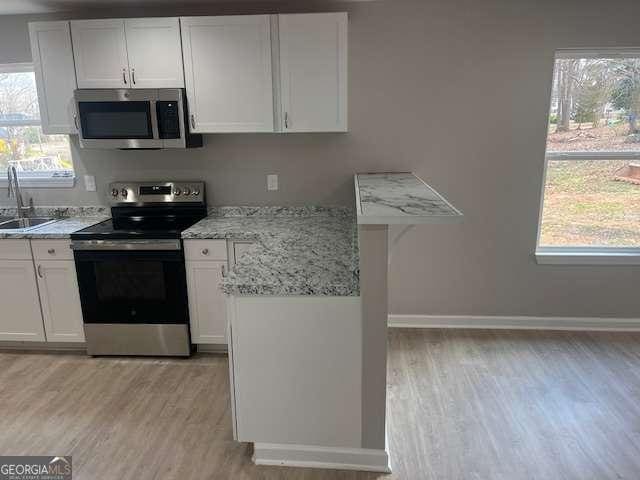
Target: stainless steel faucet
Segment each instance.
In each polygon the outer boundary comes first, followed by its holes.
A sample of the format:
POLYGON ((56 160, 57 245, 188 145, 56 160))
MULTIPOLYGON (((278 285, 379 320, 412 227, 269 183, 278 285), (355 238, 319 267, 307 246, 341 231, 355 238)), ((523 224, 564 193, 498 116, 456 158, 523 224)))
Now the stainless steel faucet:
POLYGON ((25 218, 28 212, 31 212, 33 208, 33 199, 30 200, 30 204, 27 206, 24 205, 22 194, 15 166, 9 166, 7 170, 8 174, 8 198, 15 196, 17 208, 17 214, 18 218, 25 218))

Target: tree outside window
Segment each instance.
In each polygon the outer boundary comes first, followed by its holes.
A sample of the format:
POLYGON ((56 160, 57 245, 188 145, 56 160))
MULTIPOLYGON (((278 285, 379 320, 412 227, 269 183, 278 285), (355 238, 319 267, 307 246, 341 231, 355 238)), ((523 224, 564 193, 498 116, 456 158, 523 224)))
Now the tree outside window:
POLYGON ((640 50, 595 52, 567 51, 558 53, 555 63, 547 140, 547 160, 542 212, 539 233, 538 250, 546 248, 640 248, 640 50))
POLYGON ((46 135, 42 133, 35 80, 35 75, 31 66, 19 65, 0 65, 0 169, 5 170, 10 166, 15 166, 20 176, 32 178, 43 177, 49 178, 74 176, 68 135, 46 135))

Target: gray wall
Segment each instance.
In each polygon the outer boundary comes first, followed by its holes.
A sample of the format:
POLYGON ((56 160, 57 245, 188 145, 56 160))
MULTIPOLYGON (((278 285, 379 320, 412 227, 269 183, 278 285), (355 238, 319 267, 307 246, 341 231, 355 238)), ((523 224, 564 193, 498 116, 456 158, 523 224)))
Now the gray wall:
MULTIPOLYGON (((634 295, 640 276, 638 267, 575 267, 537 266, 531 257, 535 244, 553 54, 555 47, 640 46, 640 4, 635 0, 616 1, 486 0, 422 1, 391 0, 342 4, 243 4, 164 10, 74 12, 66 17, 310 11, 350 10, 350 132, 346 134, 288 135, 258 134, 206 136, 206 148, 184 152, 104 152, 74 151, 78 174, 92 173, 101 189, 97 194, 85 192, 81 184, 72 190, 32 191, 39 204, 101 204, 105 183, 118 179, 206 179, 212 204, 352 204, 352 174, 358 171, 413 170, 433 185, 467 215, 462 225, 417 227, 401 239, 393 252, 390 283, 390 310, 395 314, 528 315, 640 317, 640 300, 634 295), (280 174, 281 191, 266 192, 265 174, 280 174)), ((0 18, 0 61, 29 61, 25 17, 0 18)))

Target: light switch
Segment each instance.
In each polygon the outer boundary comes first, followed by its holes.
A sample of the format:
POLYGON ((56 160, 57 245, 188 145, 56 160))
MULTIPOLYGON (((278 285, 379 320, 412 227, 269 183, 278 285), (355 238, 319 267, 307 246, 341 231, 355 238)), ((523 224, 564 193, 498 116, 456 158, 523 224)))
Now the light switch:
POLYGON ((278 175, 274 174, 269 174, 271 175, 267 175, 267 190, 271 191, 275 191, 278 190, 278 175))
POLYGON ((85 175, 84 178, 85 187, 86 191, 88 191, 92 192, 96 191, 96 187, 95 176, 91 175, 85 175))

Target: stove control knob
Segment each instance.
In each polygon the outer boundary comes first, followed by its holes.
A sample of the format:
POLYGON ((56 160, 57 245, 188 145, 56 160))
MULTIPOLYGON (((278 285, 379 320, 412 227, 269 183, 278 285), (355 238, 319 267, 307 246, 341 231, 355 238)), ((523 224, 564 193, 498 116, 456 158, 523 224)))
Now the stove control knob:
POLYGON ((184 195, 186 196, 190 195, 191 191, 189 187, 185 187, 183 191, 184 195))
POLYGON ((181 194, 182 193, 180 188, 175 188, 174 193, 175 196, 180 196, 181 194))
POLYGON ((195 188, 192 193, 195 197, 196 196, 200 195, 200 190, 196 188, 196 190, 195 188))
POLYGON ((128 195, 128 193, 127 189, 123 188, 121 191, 121 193, 122 197, 126 199, 128 195))
POLYGON ((113 197, 117 197, 119 192, 116 188, 112 189, 111 194, 113 197))

